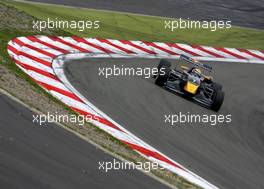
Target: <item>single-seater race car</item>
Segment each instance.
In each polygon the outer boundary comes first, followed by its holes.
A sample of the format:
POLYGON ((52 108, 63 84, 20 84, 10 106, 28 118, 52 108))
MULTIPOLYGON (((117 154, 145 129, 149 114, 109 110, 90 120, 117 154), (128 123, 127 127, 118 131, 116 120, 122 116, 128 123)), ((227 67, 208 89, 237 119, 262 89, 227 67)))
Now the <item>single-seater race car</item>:
POLYGON ((164 88, 174 93, 182 95, 195 101, 204 106, 217 112, 221 107, 224 100, 224 93, 222 90, 222 85, 213 81, 212 77, 204 75, 201 70, 204 70, 210 72, 212 71, 212 67, 208 65, 202 63, 192 58, 185 55, 181 55, 179 59, 186 62, 192 64, 192 67, 181 66, 181 69, 177 69, 177 67, 171 69, 171 62, 165 59, 161 59, 158 66, 158 72, 152 76, 155 78, 155 84, 164 88))

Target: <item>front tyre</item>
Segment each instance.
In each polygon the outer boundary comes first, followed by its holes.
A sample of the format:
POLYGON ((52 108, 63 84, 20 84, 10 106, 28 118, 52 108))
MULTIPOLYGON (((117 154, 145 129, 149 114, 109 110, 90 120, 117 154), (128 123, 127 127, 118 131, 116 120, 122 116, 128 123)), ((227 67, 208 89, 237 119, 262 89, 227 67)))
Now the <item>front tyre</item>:
POLYGON ((221 107, 223 103, 225 94, 224 92, 220 90, 216 90, 215 93, 215 94, 212 105, 211 104, 211 109, 217 112, 221 107))
POLYGON ((223 86, 221 84, 214 82, 212 82, 212 86, 215 91, 217 91, 222 90, 223 86))

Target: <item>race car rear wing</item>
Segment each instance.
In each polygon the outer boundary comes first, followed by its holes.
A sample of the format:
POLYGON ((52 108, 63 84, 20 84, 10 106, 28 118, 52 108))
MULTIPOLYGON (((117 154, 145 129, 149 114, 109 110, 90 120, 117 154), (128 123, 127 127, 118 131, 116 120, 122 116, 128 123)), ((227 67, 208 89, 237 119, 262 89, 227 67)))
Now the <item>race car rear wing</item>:
POLYGON ((210 72, 212 71, 212 67, 210 65, 204 64, 200 62, 199 61, 187 56, 182 54, 181 56, 180 54, 180 60, 183 60, 189 63, 194 64, 194 65, 210 72))

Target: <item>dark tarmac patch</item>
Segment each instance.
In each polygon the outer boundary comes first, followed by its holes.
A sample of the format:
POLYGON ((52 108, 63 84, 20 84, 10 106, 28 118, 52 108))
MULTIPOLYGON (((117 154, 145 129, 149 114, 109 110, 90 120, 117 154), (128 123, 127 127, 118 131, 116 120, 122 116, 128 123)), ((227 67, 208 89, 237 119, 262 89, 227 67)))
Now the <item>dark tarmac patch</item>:
POLYGON ((101 59, 84 59, 66 63, 66 75, 73 86, 91 102, 120 124, 146 142, 185 166, 195 173, 221 188, 232 188, 247 189, 249 188, 260 189, 264 188, 263 178, 264 172, 262 168, 264 165, 263 155, 264 151, 262 147, 264 143, 263 132, 264 125, 263 120, 264 106, 264 91, 261 87, 264 83, 261 79, 263 75, 264 66, 255 64, 225 63, 207 63, 213 66, 214 71, 213 75, 216 81, 222 84, 226 94, 224 103, 221 110, 217 114, 232 115, 232 122, 229 124, 221 124, 216 126, 200 123, 190 123, 177 126, 169 126, 164 123, 164 114, 176 114, 180 112, 194 114, 205 115, 211 115, 215 113, 169 92, 155 85, 153 80, 140 77, 113 76, 107 79, 102 76, 98 76, 98 68, 107 67, 111 67, 115 64, 131 67, 152 67, 157 66, 158 60, 144 59, 101 59))

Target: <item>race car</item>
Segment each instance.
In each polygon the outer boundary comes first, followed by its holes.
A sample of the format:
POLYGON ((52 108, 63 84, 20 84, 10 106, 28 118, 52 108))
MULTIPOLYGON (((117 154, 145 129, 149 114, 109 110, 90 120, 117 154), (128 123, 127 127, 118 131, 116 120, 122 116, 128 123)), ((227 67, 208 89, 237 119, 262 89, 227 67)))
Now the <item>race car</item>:
POLYGON ((181 69, 177 69, 177 67, 171 69, 171 62, 165 59, 161 59, 157 68, 159 71, 152 76, 155 78, 155 84, 164 88, 174 93, 182 95, 197 102, 202 105, 212 110, 217 112, 221 107, 223 103, 225 94, 222 90, 222 85, 213 81, 212 77, 206 75, 202 73, 202 70, 210 72, 212 71, 212 67, 208 65, 202 63, 192 58, 185 55, 180 55, 180 60, 192 64, 192 67, 181 66, 180 65, 181 69))

